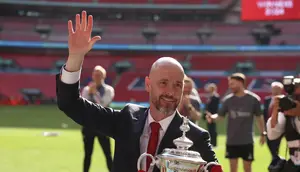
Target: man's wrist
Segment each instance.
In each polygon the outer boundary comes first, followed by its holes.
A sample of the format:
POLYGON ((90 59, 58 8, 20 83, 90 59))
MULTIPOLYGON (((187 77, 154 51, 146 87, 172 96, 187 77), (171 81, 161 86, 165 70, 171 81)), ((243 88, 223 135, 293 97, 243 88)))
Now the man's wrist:
POLYGON ((65 66, 65 70, 67 70, 69 72, 75 72, 80 70, 83 62, 83 58, 79 60, 77 59, 79 58, 75 58, 70 56, 69 57, 67 61, 65 66))
POLYGON ((265 131, 264 130, 261 134, 261 136, 267 136, 267 132, 265 131))

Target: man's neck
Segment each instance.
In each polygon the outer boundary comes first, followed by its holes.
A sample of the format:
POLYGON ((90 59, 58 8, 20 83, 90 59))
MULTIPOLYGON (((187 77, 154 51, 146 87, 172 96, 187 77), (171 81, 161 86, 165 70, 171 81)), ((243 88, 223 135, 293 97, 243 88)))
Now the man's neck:
POLYGON ((244 96, 245 94, 245 89, 242 89, 236 93, 235 92, 235 96, 240 97, 244 96))
POLYGON ((157 122, 158 122, 168 117, 168 116, 158 111, 155 107, 151 106, 150 107, 150 113, 153 119, 157 122))
POLYGON ((96 87, 100 87, 104 84, 102 83, 98 83, 97 82, 96 87))
POLYGON ((279 93, 277 94, 272 94, 272 97, 277 97, 275 96, 283 95, 279 93))

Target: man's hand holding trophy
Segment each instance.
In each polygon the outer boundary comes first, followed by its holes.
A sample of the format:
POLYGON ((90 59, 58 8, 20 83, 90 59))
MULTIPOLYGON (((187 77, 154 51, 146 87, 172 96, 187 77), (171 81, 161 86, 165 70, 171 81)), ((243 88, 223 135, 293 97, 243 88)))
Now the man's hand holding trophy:
POLYGON ((148 157, 152 158, 152 162, 148 171, 151 171, 155 165, 160 169, 160 172, 223 172, 221 165, 215 162, 211 162, 207 163, 207 162, 203 160, 199 153, 194 151, 188 150, 193 144, 191 140, 186 137, 186 132, 188 132, 190 128, 188 124, 190 120, 186 117, 183 117, 183 123, 180 128, 183 133, 183 135, 173 141, 177 148, 175 149, 171 149, 167 148, 163 150, 163 152, 155 157, 147 153, 143 153, 139 158, 137 164, 138 172, 146 172, 140 168, 142 159, 148 157))

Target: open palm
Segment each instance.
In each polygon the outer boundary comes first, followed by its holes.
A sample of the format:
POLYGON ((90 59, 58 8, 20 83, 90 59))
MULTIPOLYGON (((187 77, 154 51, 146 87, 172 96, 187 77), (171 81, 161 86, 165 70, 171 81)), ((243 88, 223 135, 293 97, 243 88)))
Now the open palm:
POLYGON ((75 31, 74 31, 72 22, 70 19, 68 22, 68 27, 69 37, 68 41, 69 47, 69 56, 78 57, 83 58, 85 54, 87 54, 91 49, 95 43, 97 41, 101 39, 101 37, 100 36, 96 36, 92 38, 91 37, 92 30, 93 26, 93 16, 89 15, 87 20, 87 15, 86 11, 82 11, 81 19, 81 23, 80 20, 80 16, 78 13, 76 16, 75 27, 75 31))

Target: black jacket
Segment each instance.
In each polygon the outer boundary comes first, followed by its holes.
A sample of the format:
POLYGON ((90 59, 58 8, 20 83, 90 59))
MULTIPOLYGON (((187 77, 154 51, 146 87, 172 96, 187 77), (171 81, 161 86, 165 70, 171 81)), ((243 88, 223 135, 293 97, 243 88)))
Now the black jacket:
MULTIPOLYGON (((105 108, 80 97, 79 90, 79 83, 73 84, 66 84, 61 81, 58 74, 56 78, 57 101, 59 109, 77 123, 92 130, 95 130, 107 136, 112 137, 115 141, 115 151, 113 165, 113 172, 137 172, 137 160, 143 152, 140 152, 140 139, 148 113, 147 114, 148 108, 132 104, 128 104, 121 110, 116 110, 109 108, 105 108)), ((190 122, 190 130, 187 134, 187 137, 191 139, 195 144, 189 149, 199 152, 204 160, 209 162, 213 161, 217 161, 214 151, 212 149, 208 132, 190 122)), ((164 148, 175 148, 173 140, 183 135, 179 128, 183 121, 182 117, 177 113, 171 122, 158 148, 158 154, 162 152, 164 148)), ((153 172, 159 172, 159 168, 155 168, 153 172)))

